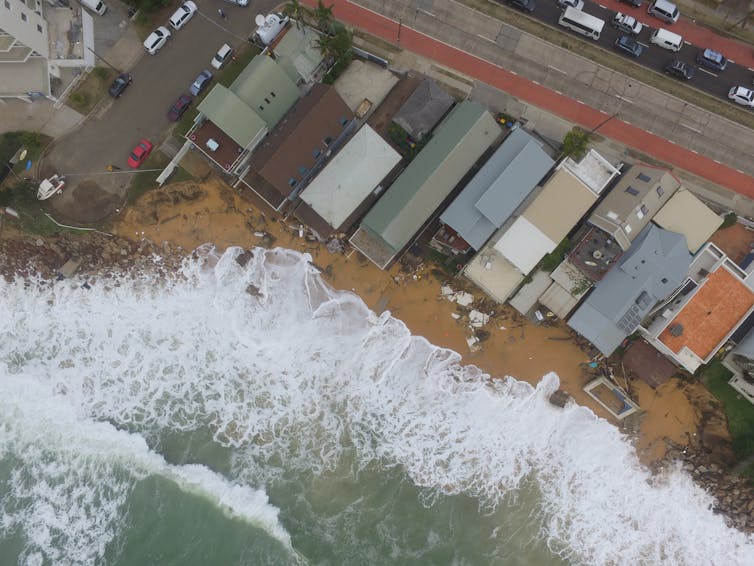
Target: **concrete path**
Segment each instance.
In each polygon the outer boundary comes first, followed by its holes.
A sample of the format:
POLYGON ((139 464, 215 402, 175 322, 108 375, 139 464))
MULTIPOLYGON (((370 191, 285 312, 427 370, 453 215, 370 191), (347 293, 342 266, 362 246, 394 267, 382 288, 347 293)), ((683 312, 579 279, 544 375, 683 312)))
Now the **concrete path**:
MULTIPOLYGON (((594 109, 580 102, 551 90, 469 53, 453 47, 388 18, 344 0, 334 0, 334 13, 337 18, 394 44, 400 36, 400 47, 420 54, 510 94, 528 103, 553 113, 588 130, 599 128, 600 134, 706 179, 750 198, 754 198, 754 178, 648 132, 603 112, 594 109)), ((315 5, 315 0, 304 0, 304 4, 315 5)))
POLYGON ((6 100, 0 99, 0 134, 12 131, 30 131, 40 133, 53 138, 58 138, 73 130, 81 124, 85 117, 79 113, 65 106, 58 109, 54 108, 52 101, 45 99, 29 102, 16 99, 6 100))

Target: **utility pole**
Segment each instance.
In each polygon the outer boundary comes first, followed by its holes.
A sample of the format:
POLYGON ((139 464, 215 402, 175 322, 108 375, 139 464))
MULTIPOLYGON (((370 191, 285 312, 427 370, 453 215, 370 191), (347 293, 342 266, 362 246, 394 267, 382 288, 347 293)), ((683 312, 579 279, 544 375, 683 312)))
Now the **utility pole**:
POLYGON ((92 49, 92 48, 88 47, 86 48, 97 58, 113 69, 116 73, 120 74, 122 72, 121 71, 98 54, 92 49))

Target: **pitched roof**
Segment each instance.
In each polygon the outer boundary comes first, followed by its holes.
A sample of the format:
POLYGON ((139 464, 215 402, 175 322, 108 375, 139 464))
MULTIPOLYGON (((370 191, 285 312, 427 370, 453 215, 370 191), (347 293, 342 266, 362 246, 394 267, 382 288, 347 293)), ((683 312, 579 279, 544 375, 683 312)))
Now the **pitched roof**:
POLYGON ((530 135, 519 127, 510 133, 501 145, 456 198, 441 215, 441 220, 456 231, 461 237, 475 249, 480 249, 489 238, 516 210, 554 164, 552 158, 544 152, 539 143, 530 135))
POLYGON ((654 217, 654 222, 665 229, 681 233, 686 236, 688 247, 691 253, 696 253, 720 226, 724 220, 696 197, 687 189, 683 188, 675 193, 672 197, 660 210, 654 217))
POLYGON ((301 95, 297 86, 289 77, 283 68, 279 65, 269 56, 261 54, 253 58, 231 85, 229 90, 235 93, 244 103, 264 120, 268 128, 272 129, 298 99, 301 95))
POLYGON ((592 292, 568 321, 568 325, 590 341, 605 355, 610 355, 639 325, 653 307, 672 293, 684 281, 692 260, 683 235, 667 231, 652 224, 646 227, 619 261, 596 286, 592 292))
POLYGON ((754 305, 754 292, 721 263, 718 268, 708 276, 702 285, 657 338, 667 347, 677 355, 685 347, 701 359, 706 360, 722 346, 722 342, 732 333, 754 305))
POLYGON ((432 79, 424 78, 394 116, 392 120, 399 125, 409 134, 416 139, 420 138, 431 130, 456 101, 432 79))
POLYGON ((288 75, 291 80, 296 83, 300 80, 310 81, 314 72, 322 64, 324 57, 317 46, 318 34, 310 28, 305 26, 301 28, 295 25, 289 25, 284 34, 272 47, 276 60, 288 75))
MULTIPOLYGON (((387 256, 387 262, 405 247, 419 229, 429 218, 471 167, 491 145, 502 131, 487 111, 470 100, 457 105, 436 131, 434 136, 398 178, 362 221, 362 226, 379 239, 374 246, 375 251, 381 247, 380 257, 387 256)), ((378 265, 382 265, 381 261, 375 261, 378 265)))
POLYGON ((198 106, 199 111, 237 143, 244 148, 266 127, 265 123, 259 115, 248 107, 237 95, 222 85, 216 84, 198 106))

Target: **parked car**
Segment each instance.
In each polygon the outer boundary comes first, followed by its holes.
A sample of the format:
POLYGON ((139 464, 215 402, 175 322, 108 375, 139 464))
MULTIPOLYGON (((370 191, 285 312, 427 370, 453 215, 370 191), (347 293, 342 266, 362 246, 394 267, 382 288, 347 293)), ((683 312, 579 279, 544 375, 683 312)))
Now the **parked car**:
POLYGON ((735 86, 730 89, 728 95, 729 99, 743 106, 754 107, 754 92, 750 89, 740 86, 735 86))
POLYGON ((713 71, 720 72, 724 71, 729 61, 720 53, 712 49, 703 49, 698 52, 696 59, 697 64, 713 71))
POLYGON ((131 152, 128 158, 128 164, 130 167, 135 169, 140 167, 150 154, 153 148, 153 144, 147 139, 142 139, 131 152))
POLYGON ((226 1, 233 4, 243 7, 247 6, 249 2, 249 0, 224 0, 226 1))
POLYGON ((563 8, 572 7, 578 10, 582 10, 584 4, 583 0, 557 0, 559 5, 563 8))
POLYGON ((232 52, 232 48, 227 44, 223 44, 217 52, 213 58, 211 62, 211 66, 216 69, 220 70, 231 56, 232 52))
POLYGON ((131 84, 132 80, 132 76, 128 73, 122 73, 116 77, 113 82, 109 88, 109 95, 114 98, 117 98, 121 96, 127 87, 131 84))
POLYGON ((188 0, 181 5, 171 16, 169 19, 170 24, 176 31, 181 29, 193 16, 198 10, 197 6, 192 0, 188 0))
POLYGON ((641 34, 640 33, 644 27, 642 23, 632 16, 619 12, 615 14, 611 24, 612 27, 617 29, 624 33, 635 35, 641 34))
POLYGON ((627 35, 621 35, 615 42, 615 47, 619 50, 634 57, 639 57, 643 53, 644 47, 637 41, 633 38, 627 35))
POLYGON ((167 115, 168 119, 172 121, 178 121, 192 103, 192 98, 186 94, 182 94, 171 107, 167 115))
POLYGON ((536 4, 535 0, 508 0, 508 3, 512 6, 520 10, 527 12, 532 12, 535 10, 536 4))
POLYGON ((678 59, 673 59, 664 68, 665 73, 684 80, 690 80, 695 75, 694 67, 687 63, 678 59))
POLYGON ((203 69, 192 84, 189 89, 190 94, 194 96, 198 96, 209 84, 213 76, 209 70, 203 69))
POLYGON ((630 5, 630 6, 637 7, 641 7, 643 4, 643 0, 619 0, 617 1, 623 2, 630 5))
POLYGON ((160 26, 155 31, 150 34, 144 42, 144 46, 147 52, 151 55, 155 54, 164 46, 171 34, 169 30, 164 26, 160 26))

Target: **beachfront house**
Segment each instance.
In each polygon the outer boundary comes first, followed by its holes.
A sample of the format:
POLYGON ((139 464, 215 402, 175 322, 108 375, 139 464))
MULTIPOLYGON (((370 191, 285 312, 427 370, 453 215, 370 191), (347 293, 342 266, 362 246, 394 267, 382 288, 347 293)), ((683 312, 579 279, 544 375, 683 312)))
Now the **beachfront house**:
POLYGON ((416 235, 432 218, 435 212, 469 170, 501 135, 500 127, 486 110, 477 104, 467 100, 457 105, 437 128, 432 138, 401 174, 364 218, 359 227, 349 240, 352 245, 380 268, 385 270, 410 244, 416 235))
POLYGON ((199 115, 185 137, 226 173, 236 172, 245 165, 250 153, 277 124, 301 96, 301 91, 280 66, 269 56, 257 55, 228 88, 217 83, 198 106, 199 115))
POLYGON ((315 77, 323 72, 324 57, 318 46, 320 34, 307 26, 287 25, 266 48, 266 53, 272 56, 275 60, 296 84, 309 84, 315 81, 315 77))
POLYGON ((566 157, 546 181, 533 199, 513 222, 503 225, 464 268, 464 274, 496 301, 505 302, 545 256, 555 250, 597 200, 602 192, 619 171, 593 149, 578 162, 566 157))
POLYGON ((428 134, 449 111, 455 103, 455 99, 430 78, 423 78, 395 115, 392 120, 415 140, 420 140, 424 135, 428 134))
POLYGON ((602 353, 607 356, 611 355, 625 339, 637 330, 641 323, 660 301, 664 300, 680 287, 684 281, 692 260, 683 235, 662 229, 653 224, 648 224, 618 262, 596 285, 592 291, 567 321, 567 325, 586 338, 602 353))
POLYGON ((654 216, 680 187, 680 181, 668 171, 648 165, 640 164, 629 167, 621 176, 617 183, 597 206, 592 214, 588 217, 587 222, 608 234, 624 251, 629 249, 633 240, 637 237, 654 216))
POLYGON ((348 233, 354 225, 384 190, 382 183, 398 166, 401 161, 401 155, 387 142, 366 123, 353 136, 304 190, 299 195, 301 200, 294 212, 297 217, 324 238, 335 232, 348 233))
POLYGON ((481 249, 491 236, 509 220, 555 164, 538 140, 521 128, 516 128, 510 132, 503 142, 440 216, 442 224, 429 244, 442 252, 456 254, 481 249))
POLYGON ((693 374, 699 366, 709 362, 747 320, 754 310, 754 279, 734 262, 714 244, 708 242, 696 255, 688 271, 686 281, 680 290, 655 309, 652 315, 640 329, 645 338, 660 352, 693 374))
POLYGON ((240 182, 261 197, 269 206, 278 211, 287 203, 294 200, 322 168, 329 159, 342 145, 355 128, 353 114, 333 86, 318 83, 303 97, 298 100, 257 147, 240 176, 240 182))
POLYGON ((686 238, 689 251, 694 254, 707 242, 715 231, 719 228, 725 219, 713 211, 686 188, 680 188, 652 219, 656 224, 665 229, 683 234, 686 238))

